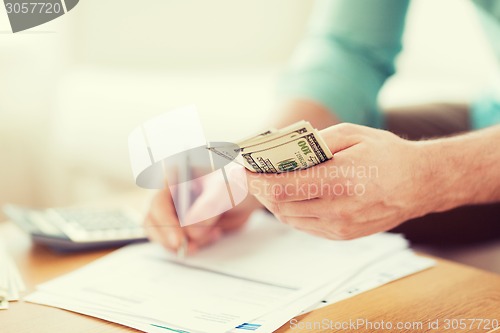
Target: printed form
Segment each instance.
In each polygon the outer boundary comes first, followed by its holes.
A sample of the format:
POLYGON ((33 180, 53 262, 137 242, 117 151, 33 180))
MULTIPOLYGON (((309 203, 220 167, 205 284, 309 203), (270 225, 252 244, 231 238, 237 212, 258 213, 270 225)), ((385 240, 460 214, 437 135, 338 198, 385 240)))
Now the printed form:
MULTIPOLYGON (((62 308, 115 322, 149 332, 230 332, 243 331, 270 332, 304 310, 315 307, 328 296, 331 302, 342 297, 345 288, 353 288, 353 281, 368 282, 358 276, 366 270, 365 279, 377 280, 377 262, 380 268, 387 271, 388 259, 399 252, 399 260, 411 261, 420 259, 407 249, 408 243, 399 235, 379 234, 352 241, 333 241, 319 238, 291 229, 265 214, 259 213, 254 216, 246 228, 223 239, 218 243, 181 262, 158 245, 148 243, 127 246, 74 272, 40 285, 35 293, 27 297, 28 301, 62 308)), ((408 274, 432 266, 432 261, 420 262, 408 274)))

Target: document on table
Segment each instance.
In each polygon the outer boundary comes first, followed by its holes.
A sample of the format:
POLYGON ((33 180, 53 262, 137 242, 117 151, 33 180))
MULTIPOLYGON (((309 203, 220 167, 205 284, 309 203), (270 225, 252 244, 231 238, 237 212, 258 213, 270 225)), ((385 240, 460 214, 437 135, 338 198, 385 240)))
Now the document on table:
POLYGON ((352 241, 332 241, 311 236, 278 223, 275 219, 262 213, 253 216, 252 220, 243 231, 231 235, 203 251, 181 262, 155 244, 129 245, 76 271, 39 286, 34 294, 27 297, 28 301, 59 307, 108 320, 149 332, 172 330, 179 332, 224 332, 244 330, 253 330, 257 332, 270 332, 301 312, 316 307, 323 299, 330 303, 345 297, 346 288, 352 289, 359 285, 359 292, 387 282, 403 274, 395 272, 381 280, 380 271, 391 271, 390 257, 401 253, 398 263, 405 261, 413 265, 404 275, 429 267, 433 262, 415 262, 420 259, 407 250, 408 243, 399 235, 379 234, 352 241))
POLYGON ((241 325, 243 326, 232 331, 234 333, 240 333, 252 326, 254 332, 269 333, 274 331, 280 327, 294 316, 314 310, 354 296, 366 291, 373 289, 398 279, 421 271, 434 266, 435 262, 431 259, 415 255, 411 250, 408 249, 390 254, 382 260, 374 262, 366 267, 360 272, 348 272, 333 279, 328 283, 315 291, 310 293, 305 297, 301 298, 284 308, 253 320, 249 326, 241 325), (304 308, 304 304, 314 304, 311 306, 304 308))

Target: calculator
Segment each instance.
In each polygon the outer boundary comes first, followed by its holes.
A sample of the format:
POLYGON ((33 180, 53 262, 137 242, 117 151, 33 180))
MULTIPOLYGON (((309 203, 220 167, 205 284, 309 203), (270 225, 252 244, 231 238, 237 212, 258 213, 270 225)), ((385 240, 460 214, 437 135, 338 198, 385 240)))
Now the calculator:
POLYGON ((13 205, 7 205, 2 208, 8 218, 29 234, 35 243, 43 244, 60 251, 73 251, 122 246, 129 243, 143 241, 147 239, 141 223, 141 215, 134 211, 125 209, 66 208, 53 208, 41 210, 36 210, 13 205))

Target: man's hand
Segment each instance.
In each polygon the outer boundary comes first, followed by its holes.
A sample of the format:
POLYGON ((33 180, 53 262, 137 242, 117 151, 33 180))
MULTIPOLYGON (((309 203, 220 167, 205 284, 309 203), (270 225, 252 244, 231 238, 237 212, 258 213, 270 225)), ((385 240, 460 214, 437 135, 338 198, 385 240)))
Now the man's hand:
POLYGON ((306 232, 331 239, 352 239, 388 230, 408 219, 426 214, 433 199, 433 193, 429 193, 426 183, 424 168, 425 160, 420 143, 405 140, 389 132, 351 124, 339 124, 320 132, 334 155, 333 159, 309 169, 279 174, 257 174, 248 172, 249 190, 281 221, 306 232))
MULTIPOLYGON (((152 201, 150 209, 145 219, 144 224, 148 237, 152 240, 160 243, 167 249, 171 251, 176 251, 181 245, 184 238, 188 241, 188 253, 193 253, 202 247, 212 243, 219 239, 223 234, 231 232, 242 227, 254 210, 261 207, 259 203, 254 197, 250 195, 242 202, 232 209, 222 214, 198 223, 185 227, 181 227, 175 210, 170 190, 167 188, 157 192, 152 201)), ((212 187, 212 191, 205 192, 192 207, 192 213, 196 214, 196 210, 205 210, 212 206, 220 204, 220 197, 212 187)), ((227 190, 224 186, 221 190, 227 190)))
MULTIPOLYGON (((159 242, 171 251, 176 251, 181 245, 182 239, 187 238, 189 247, 188 253, 196 250, 215 241, 223 234, 237 229, 243 225, 254 210, 263 206, 251 194, 241 203, 234 208, 221 215, 191 226, 181 228, 179 223, 170 192, 168 188, 157 193, 152 201, 150 209, 145 219, 144 225, 150 239, 159 242)), ((337 119, 325 108, 314 101, 306 100, 295 100, 285 103, 277 114, 280 114, 273 122, 272 127, 280 128, 306 118, 315 128, 322 128, 336 123, 337 119)), ((196 203, 196 210, 220 204, 219 196, 214 192, 200 198, 203 202, 196 203)), ((222 190, 226 190, 225 186, 222 190)))

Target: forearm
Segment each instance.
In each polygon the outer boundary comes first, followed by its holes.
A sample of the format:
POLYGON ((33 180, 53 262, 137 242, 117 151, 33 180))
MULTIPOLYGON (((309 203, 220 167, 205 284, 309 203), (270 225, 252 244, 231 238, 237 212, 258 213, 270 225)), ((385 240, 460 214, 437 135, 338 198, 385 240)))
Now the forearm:
POLYGON ((336 124, 340 122, 335 115, 330 112, 327 108, 318 103, 311 100, 299 99, 287 101, 280 106, 272 122, 273 127, 278 128, 282 128, 301 120, 306 120, 310 122, 312 126, 318 129, 323 129, 336 124))
POLYGON ((422 188, 425 188, 428 193, 422 193, 422 197, 432 201, 431 211, 442 211, 469 204, 480 204, 500 201, 500 125, 483 130, 454 137, 422 142, 422 147, 424 159, 424 175, 422 188))
MULTIPOLYGON (((382 126, 383 118, 377 106, 378 94, 386 79, 394 73, 394 60, 401 48, 401 38, 409 0, 382 0, 374 1, 352 0, 321 0, 316 3, 304 38, 295 50, 288 67, 279 83, 278 94, 285 99, 306 99, 317 102, 336 115, 340 121, 375 127, 382 126)), ((328 127, 319 123, 317 127, 328 127)))

